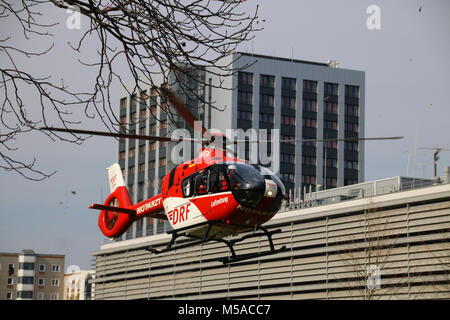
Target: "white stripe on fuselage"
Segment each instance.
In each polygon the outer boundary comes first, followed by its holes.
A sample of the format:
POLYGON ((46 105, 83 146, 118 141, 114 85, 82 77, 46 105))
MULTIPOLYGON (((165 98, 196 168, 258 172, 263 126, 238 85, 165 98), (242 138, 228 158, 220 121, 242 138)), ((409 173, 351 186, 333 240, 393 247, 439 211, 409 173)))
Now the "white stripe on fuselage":
MULTIPOLYGON (((224 191, 226 192, 208 194, 186 198, 176 197, 169 197, 163 200, 163 204, 166 215, 173 229, 178 229, 205 222, 207 221, 203 214, 199 209, 192 201, 192 200, 201 198, 226 196, 232 193, 230 191, 224 191)), ((219 198, 219 200, 223 198, 219 198)))

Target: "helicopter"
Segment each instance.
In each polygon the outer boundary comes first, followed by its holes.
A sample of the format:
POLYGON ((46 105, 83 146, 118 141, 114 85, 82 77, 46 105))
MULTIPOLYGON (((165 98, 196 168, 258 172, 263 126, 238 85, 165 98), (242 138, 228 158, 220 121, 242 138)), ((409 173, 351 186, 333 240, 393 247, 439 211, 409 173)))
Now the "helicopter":
MULTIPOLYGON (((236 143, 225 136, 195 125, 196 118, 167 86, 161 86, 160 91, 168 100, 189 126, 200 132, 202 146, 197 157, 176 166, 162 179, 160 193, 136 204, 132 203, 119 164, 115 163, 107 168, 110 190, 110 194, 103 204, 93 204, 88 208, 100 210, 98 225, 104 235, 112 239, 118 238, 125 233, 136 220, 144 217, 158 219, 168 220, 172 228, 168 233, 173 237, 162 249, 151 246, 146 248, 149 252, 157 254, 212 241, 221 242, 228 246, 231 256, 217 259, 225 264, 277 253, 287 250, 285 245, 276 249, 271 235, 281 232, 281 229, 269 230, 262 225, 268 221, 281 209, 283 201, 287 199, 286 190, 281 180, 269 169, 261 165, 253 164, 239 158, 228 146, 236 143), (269 251, 237 255, 234 248, 235 244, 249 238, 265 236, 269 244, 269 251), (181 237, 188 238, 189 241, 176 241, 181 237), (226 239, 231 236, 237 236, 232 239, 226 239)), ((184 141, 198 142, 198 139, 166 137, 62 128, 44 127, 40 130, 54 131, 125 138, 175 142, 184 141)), ((379 138, 313 139, 314 141, 339 140, 373 140, 400 139, 404 137, 383 137, 379 138)))

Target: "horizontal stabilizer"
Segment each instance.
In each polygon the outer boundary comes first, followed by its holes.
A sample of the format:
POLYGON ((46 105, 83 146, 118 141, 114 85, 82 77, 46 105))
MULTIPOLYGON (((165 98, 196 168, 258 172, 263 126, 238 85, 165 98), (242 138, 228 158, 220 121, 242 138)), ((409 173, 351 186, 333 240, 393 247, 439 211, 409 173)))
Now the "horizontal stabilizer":
POLYGON ((103 210, 109 211, 118 212, 129 214, 136 214, 136 210, 124 208, 116 207, 112 206, 108 206, 99 204, 93 204, 88 208, 92 209, 103 210))
MULTIPOLYGON (((119 207, 109 206, 98 204, 93 204, 88 208, 91 209, 104 210, 114 212, 119 212, 131 215, 135 215, 137 210, 124 208, 119 207)), ((167 216, 162 212, 154 212, 152 213, 146 214, 147 217, 151 218, 167 220, 167 216)))

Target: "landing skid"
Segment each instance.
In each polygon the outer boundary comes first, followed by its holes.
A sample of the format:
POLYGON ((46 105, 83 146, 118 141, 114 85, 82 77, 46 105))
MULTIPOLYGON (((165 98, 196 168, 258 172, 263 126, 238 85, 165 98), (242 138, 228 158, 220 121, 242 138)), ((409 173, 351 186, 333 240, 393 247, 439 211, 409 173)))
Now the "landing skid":
MULTIPOLYGON (((222 222, 214 221, 210 221, 205 223, 194 226, 198 227, 202 225, 206 225, 206 229, 202 238, 194 237, 186 232, 181 232, 185 229, 178 230, 173 230, 169 232, 173 235, 171 240, 164 249, 157 249, 151 246, 145 249, 155 254, 158 254, 184 248, 193 246, 212 241, 222 242, 228 246, 231 256, 223 258, 217 260, 221 262, 225 265, 236 262, 259 257, 278 253, 286 250, 286 245, 278 249, 275 249, 271 235, 281 232, 281 229, 270 231, 268 231, 265 227, 259 226, 255 229, 262 231, 260 232, 254 233, 243 236, 237 239, 227 240, 220 238, 216 238, 216 235, 210 235, 211 230, 214 225, 222 222), (260 236, 266 236, 269 242, 270 250, 263 252, 237 255, 234 248, 235 244, 249 238, 258 237, 260 236), (192 239, 196 239, 196 241, 190 241, 180 244, 175 243, 176 239, 184 236, 192 239)), ((191 229, 194 227, 188 227, 187 229, 191 229)))

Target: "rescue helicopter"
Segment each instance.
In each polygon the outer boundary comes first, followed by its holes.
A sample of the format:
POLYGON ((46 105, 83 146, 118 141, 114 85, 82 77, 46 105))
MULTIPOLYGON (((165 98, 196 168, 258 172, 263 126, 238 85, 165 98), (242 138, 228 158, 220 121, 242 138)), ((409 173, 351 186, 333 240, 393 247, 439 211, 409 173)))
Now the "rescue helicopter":
MULTIPOLYGON (((136 220, 144 217, 168 220, 172 228, 169 232, 172 236, 170 242, 161 247, 147 247, 148 251, 157 254, 212 241, 221 242, 228 246, 231 255, 218 260, 226 264, 285 251, 285 246, 276 249, 272 239, 273 234, 281 232, 281 229, 269 230, 262 225, 271 219, 282 207, 283 200, 287 199, 285 187, 279 178, 269 168, 240 159, 228 146, 237 142, 228 140, 225 136, 194 125, 195 117, 167 86, 158 88, 189 126, 200 132, 202 146, 197 157, 174 167, 162 180, 161 193, 135 204, 132 203, 120 166, 117 162, 107 168, 110 190, 110 194, 103 204, 93 204, 88 208, 100 210, 98 225, 103 234, 112 239, 122 236, 136 220), (249 238, 265 236, 269 244, 269 251, 237 255, 234 248, 235 244, 249 238), (186 238, 190 241, 176 241, 181 237, 186 238)), ((185 141, 198 142, 196 138, 178 138, 62 128, 44 127, 40 130, 136 139, 173 142, 185 141)), ((375 140, 400 139, 404 137, 383 137, 377 138, 327 139, 314 139, 314 141, 337 140, 375 140)))

